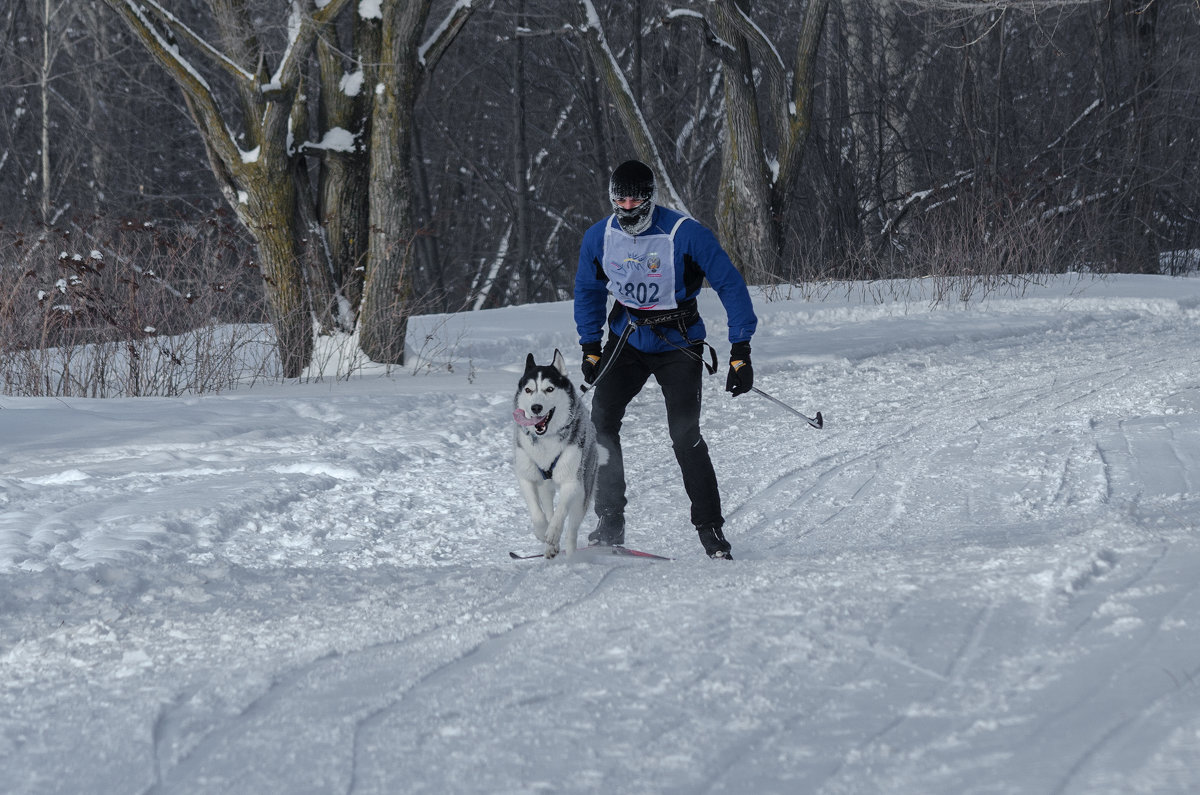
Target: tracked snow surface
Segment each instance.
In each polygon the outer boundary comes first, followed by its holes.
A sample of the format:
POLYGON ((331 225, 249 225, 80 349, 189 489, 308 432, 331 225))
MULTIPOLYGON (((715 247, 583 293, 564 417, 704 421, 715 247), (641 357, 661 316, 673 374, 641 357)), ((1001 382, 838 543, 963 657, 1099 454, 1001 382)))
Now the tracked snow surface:
MULTIPOLYGON (((628 544, 675 560, 511 561, 507 552, 538 550, 510 467, 511 395, 527 352, 546 362, 556 346, 579 363, 569 302, 413 319, 408 370, 191 397, 105 400, 0 398, 0 789, 7 793, 1061 793, 1192 793, 1200 786, 1200 278, 1125 277, 1062 280, 964 304, 932 303, 918 286, 852 285, 803 301, 796 290, 755 297, 761 325, 752 345, 757 386, 801 411, 823 411, 826 427, 816 431, 758 395, 725 395, 723 374, 705 380, 703 422, 722 487, 734 562, 708 561, 692 530, 656 387, 634 401, 624 431, 630 482, 628 544)), ((707 293, 701 304, 711 329, 722 329, 720 305, 707 293)))

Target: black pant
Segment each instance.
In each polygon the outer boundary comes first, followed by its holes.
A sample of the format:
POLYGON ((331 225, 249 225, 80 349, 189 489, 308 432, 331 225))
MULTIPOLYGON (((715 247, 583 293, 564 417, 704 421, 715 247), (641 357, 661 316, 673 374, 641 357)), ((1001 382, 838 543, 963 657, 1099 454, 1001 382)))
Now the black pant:
MULTIPOLYGON (((664 393, 669 432, 675 456, 682 473, 684 486, 691 503, 691 521, 695 526, 714 525, 719 528, 723 523, 717 480, 706 443, 700 433, 701 390, 703 369, 701 345, 694 346, 690 351, 679 350, 662 353, 644 353, 626 345, 608 371, 595 387, 592 414, 598 441, 608 452, 608 460, 598 471, 595 502, 597 516, 622 515, 627 502, 625 474, 619 434, 627 406, 653 375, 664 393)), ((614 342, 611 336, 604 357, 611 356, 614 342)))

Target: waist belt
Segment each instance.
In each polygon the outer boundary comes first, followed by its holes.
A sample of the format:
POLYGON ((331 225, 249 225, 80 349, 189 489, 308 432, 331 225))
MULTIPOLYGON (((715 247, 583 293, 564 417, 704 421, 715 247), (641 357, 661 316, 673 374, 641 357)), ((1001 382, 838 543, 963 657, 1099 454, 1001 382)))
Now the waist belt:
POLYGON ((715 349, 703 340, 691 340, 686 330, 700 319, 696 298, 683 301, 675 310, 641 310, 623 306, 618 303, 614 305, 610 320, 614 319, 620 309, 625 309, 629 322, 621 339, 622 345, 634 326, 649 326, 660 339, 668 345, 684 352, 702 363, 711 376, 717 370, 717 358, 715 349), (688 347, 681 346, 670 340, 662 330, 662 326, 671 326, 677 330, 688 347), (711 361, 706 361, 703 355, 691 349, 698 346, 702 349, 708 347, 711 361))
POLYGON ((625 307, 631 322, 639 326, 651 326, 670 325, 676 327, 686 339, 686 328, 700 319, 696 298, 683 301, 675 310, 642 310, 629 307, 625 307))

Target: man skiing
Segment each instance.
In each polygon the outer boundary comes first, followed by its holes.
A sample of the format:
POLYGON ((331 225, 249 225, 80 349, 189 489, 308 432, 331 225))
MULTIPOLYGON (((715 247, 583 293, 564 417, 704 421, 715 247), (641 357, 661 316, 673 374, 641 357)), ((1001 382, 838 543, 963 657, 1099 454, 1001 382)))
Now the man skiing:
POLYGON ((655 175, 649 166, 635 159, 619 165, 610 176, 609 193, 613 214, 589 228, 582 239, 575 285, 574 316, 583 352, 583 378, 595 387, 592 414, 598 441, 608 452, 607 462, 599 468, 594 504, 599 523, 588 538, 591 545, 619 545, 624 543, 625 478, 619 433, 627 406, 653 374, 664 394, 669 434, 691 506, 691 520, 708 555, 715 559, 732 559, 731 548, 724 535, 719 490, 708 448, 700 432, 701 382, 706 348, 713 352, 710 372, 715 371, 716 354, 705 342, 705 328, 695 300, 706 277, 726 309, 731 354, 725 389, 737 397, 754 386, 749 344, 757 324, 746 283, 711 231, 689 216, 657 204, 655 175), (605 346, 601 345, 609 294, 616 299, 607 315, 609 334, 605 346))

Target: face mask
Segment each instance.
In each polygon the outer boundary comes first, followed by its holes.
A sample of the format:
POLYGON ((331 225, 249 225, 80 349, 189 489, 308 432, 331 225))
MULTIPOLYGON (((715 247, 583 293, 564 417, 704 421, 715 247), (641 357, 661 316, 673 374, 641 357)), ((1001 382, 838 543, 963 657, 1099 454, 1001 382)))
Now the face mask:
POLYGON ((639 234, 649 228, 653 207, 653 201, 646 197, 638 206, 628 209, 618 206, 616 198, 611 201, 618 221, 624 231, 634 235, 639 234))

